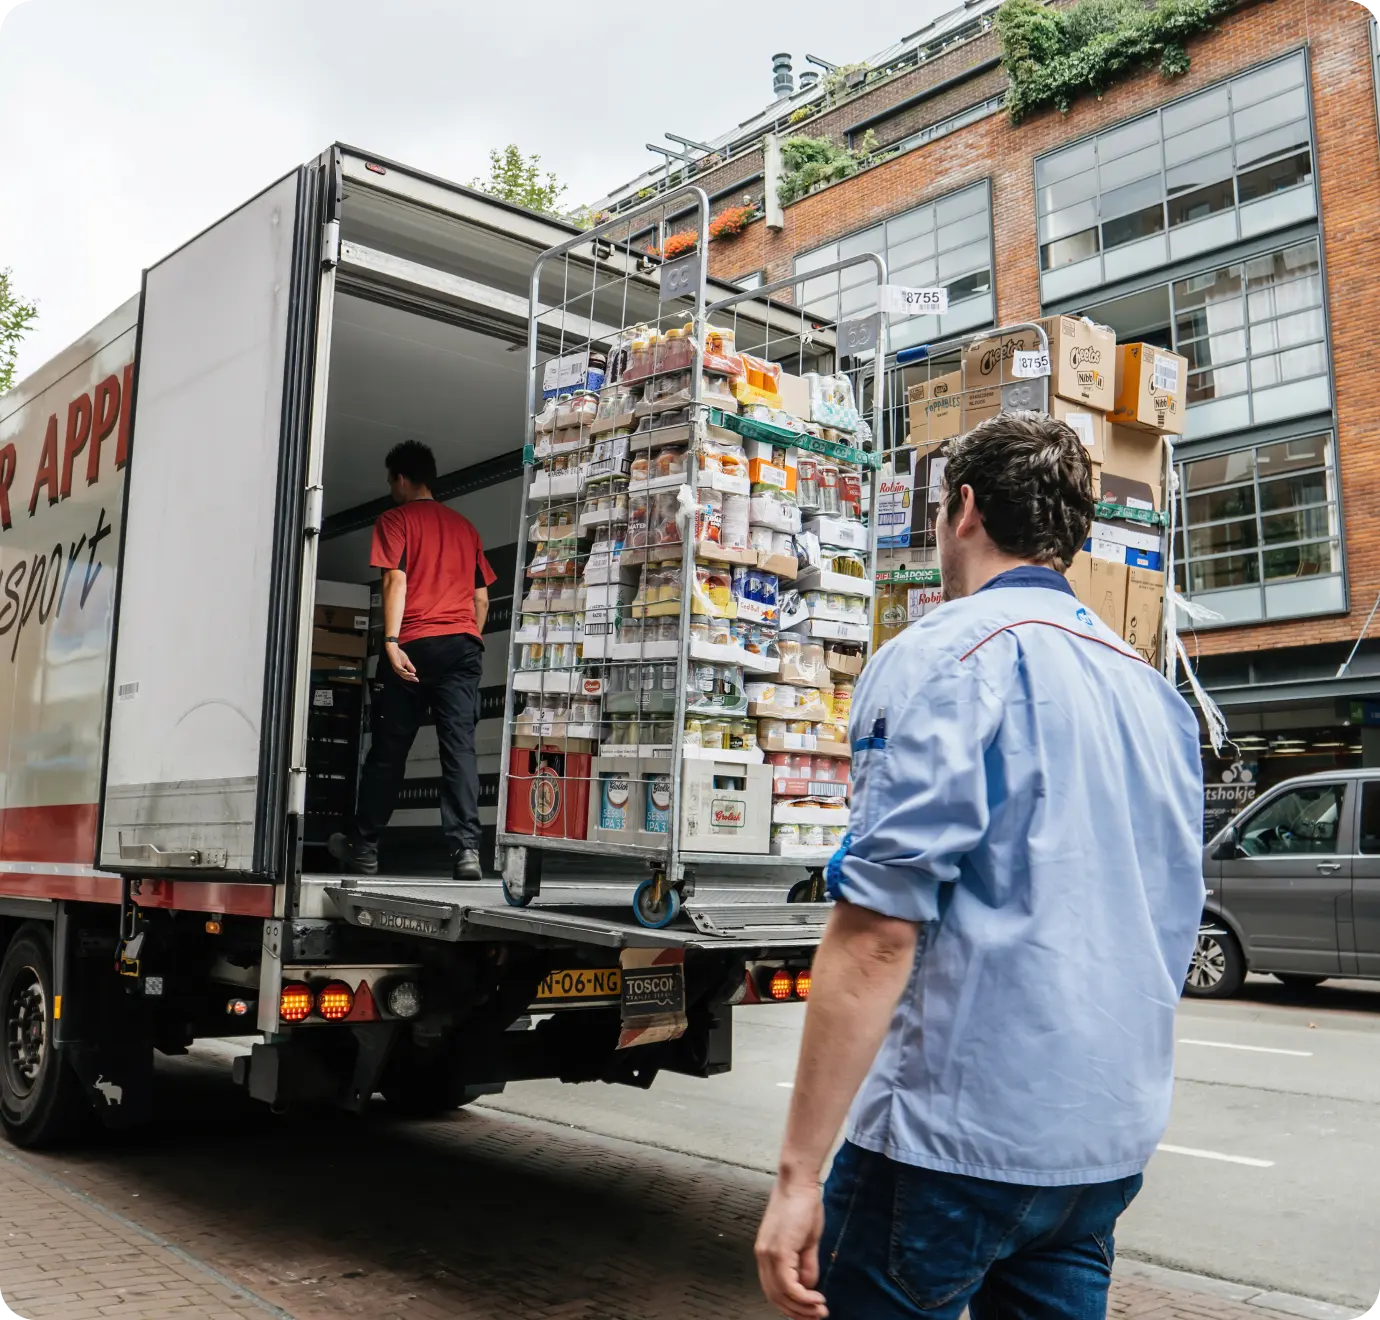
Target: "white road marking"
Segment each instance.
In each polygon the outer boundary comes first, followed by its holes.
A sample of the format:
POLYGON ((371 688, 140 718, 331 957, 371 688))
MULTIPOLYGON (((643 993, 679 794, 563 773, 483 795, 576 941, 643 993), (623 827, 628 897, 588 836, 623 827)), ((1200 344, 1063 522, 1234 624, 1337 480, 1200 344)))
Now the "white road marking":
POLYGON ((790 1081, 783 1081, 776 1084, 778 1087, 786 1089, 793 1089, 794 1083, 790 1081))
POLYGON ((1161 1144, 1156 1148, 1162 1152, 1242 1165, 1257 1168, 1267 1168, 1274 1167, 1274 1162, 1204 1150, 1165 1144, 1161 1144))
POLYGON ((1254 1052, 1295 1057, 1313 1057, 1313 1052, 1267 1047, 1263 1047, 1216 1041, 1186 1038, 1179 1038, 1178 1043, 1182 1045, 1202 1046, 1249 1052, 1254 1052))

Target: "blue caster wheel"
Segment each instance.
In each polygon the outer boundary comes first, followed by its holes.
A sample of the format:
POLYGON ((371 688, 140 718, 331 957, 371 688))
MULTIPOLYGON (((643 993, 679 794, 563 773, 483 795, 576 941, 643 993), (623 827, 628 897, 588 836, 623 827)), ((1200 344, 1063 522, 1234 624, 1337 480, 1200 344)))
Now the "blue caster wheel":
POLYGON ((531 896, 517 893, 510 888, 508 880, 505 876, 501 882, 502 890, 505 901, 509 906, 523 908, 531 903, 531 896))
POLYGON ((655 898, 656 879, 652 878, 641 883, 635 892, 633 902, 635 916, 642 926, 652 929, 661 929, 670 925, 679 915, 681 908, 681 897, 679 891, 664 884, 660 903, 655 898))

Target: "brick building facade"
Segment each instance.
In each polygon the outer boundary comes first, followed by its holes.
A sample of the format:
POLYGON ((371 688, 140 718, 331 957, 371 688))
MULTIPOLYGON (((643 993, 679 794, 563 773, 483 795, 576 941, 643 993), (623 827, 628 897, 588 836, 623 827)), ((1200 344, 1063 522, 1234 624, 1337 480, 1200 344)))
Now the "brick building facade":
MULTIPOLYGON (((1258 783, 1341 764, 1379 764, 1380 640, 1365 640, 1345 676, 1336 677, 1380 593, 1380 356, 1375 347, 1380 308, 1380 155, 1374 20, 1355 0, 1248 0, 1188 44, 1192 67, 1172 80, 1150 70, 1013 126, 999 104, 1005 82, 989 3, 968 6, 909 39, 889 51, 853 96, 790 121, 800 107, 822 105, 814 89, 783 99, 716 145, 729 159, 695 175, 717 210, 765 192, 761 134, 802 132, 854 146, 869 129, 896 156, 786 205, 779 229, 762 219, 710 247, 711 274, 748 284, 785 278, 861 242, 885 251, 898 284, 945 283, 944 258, 897 270, 925 245, 900 240, 903 218, 967 189, 988 190, 989 270, 959 276, 966 319, 939 321, 934 337, 1066 311, 1108 321, 1122 338, 1156 339, 1190 357, 1190 424, 1176 452, 1180 481, 1179 588, 1225 618, 1188 638, 1205 684, 1226 709, 1241 757, 1258 783)), ((982 254, 957 247, 953 272, 982 254)))

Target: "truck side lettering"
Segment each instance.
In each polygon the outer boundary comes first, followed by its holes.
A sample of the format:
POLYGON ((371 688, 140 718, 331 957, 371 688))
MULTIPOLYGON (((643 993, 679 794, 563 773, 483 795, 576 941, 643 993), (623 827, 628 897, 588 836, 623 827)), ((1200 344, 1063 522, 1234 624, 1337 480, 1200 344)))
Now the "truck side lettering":
POLYGON ((130 430, 133 395, 132 380, 134 365, 132 361, 123 368, 118 432, 115 465, 117 470, 123 470, 128 461, 130 444, 130 430))
POLYGON ((41 489, 46 485, 49 491, 48 500, 49 506, 59 502, 58 419, 55 412, 50 416, 41 452, 39 467, 36 474, 28 510, 31 518, 35 515, 41 489))
POLYGON ((5 592, 6 602, 0 609, 0 637, 8 632, 18 618, 21 607, 21 602, 18 592, 29 567, 26 562, 22 561, 14 565, 5 579, 5 592))
POLYGON ((78 454, 86 447, 92 433, 92 403, 89 395, 83 394, 72 400, 69 406, 63 457, 60 493, 61 498, 70 498, 72 491, 73 467, 78 454))
POLYGON ((17 449, 12 442, 0 449, 0 530, 10 530, 12 522, 9 500, 9 492, 17 467, 17 449))
POLYGON ((96 530, 88 542, 90 552, 87 569, 79 604, 84 608, 90 593, 99 575, 102 565, 96 561, 96 553, 100 542, 111 534, 112 528, 105 520, 106 511, 103 506, 98 515, 96 530))
POLYGON ((35 608, 39 609, 39 623, 45 623, 55 601, 59 584, 58 572, 62 559, 62 548, 60 544, 55 546, 51 557, 37 554, 31 563, 22 612, 19 617, 19 626, 14 629, 14 638, 11 655, 11 662, 15 660, 21 635, 35 608), (51 567, 53 581, 46 608, 42 604, 43 593, 51 567))
POLYGON ((13 566, 4 580, 5 601, 0 606, 0 637, 13 633, 10 660, 15 663, 21 637, 36 609, 40 625, 62 613, 68 587, 83 551, 88 552, 78 607, 84 609, 103 567, 97 556, 100 544, 113 533, 104 506, 98 513, 95 530, 89 537, 84 534, 76 541, 69 544, 65 555, 62 543, 55 544, 50 554, 35 554, 31 561, 22 561, 13 566))
POLYGON ((122 415, 122 394, 119 377, 112 374, 96 386, 95 393, 93 429, 88 454, 86 478, 88 485, 96 483, 99 478, 100 456, 101 445, 111 434, 122 415))
POLYGON ((65 598, 68 586, 79 555, 86 544, 86 537, 84 533, 78 541, 71 544, 68 553, 66 570, 63 576, 57 609, 60 615, 65 598))

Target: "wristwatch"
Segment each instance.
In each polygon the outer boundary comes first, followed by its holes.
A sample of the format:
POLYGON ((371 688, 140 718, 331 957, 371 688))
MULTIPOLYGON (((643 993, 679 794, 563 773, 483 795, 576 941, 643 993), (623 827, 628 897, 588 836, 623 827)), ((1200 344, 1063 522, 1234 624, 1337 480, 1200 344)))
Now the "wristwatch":
POLYGON ((398 636, 387 636, 383 639, 385 644, 401 644, 398 636))

